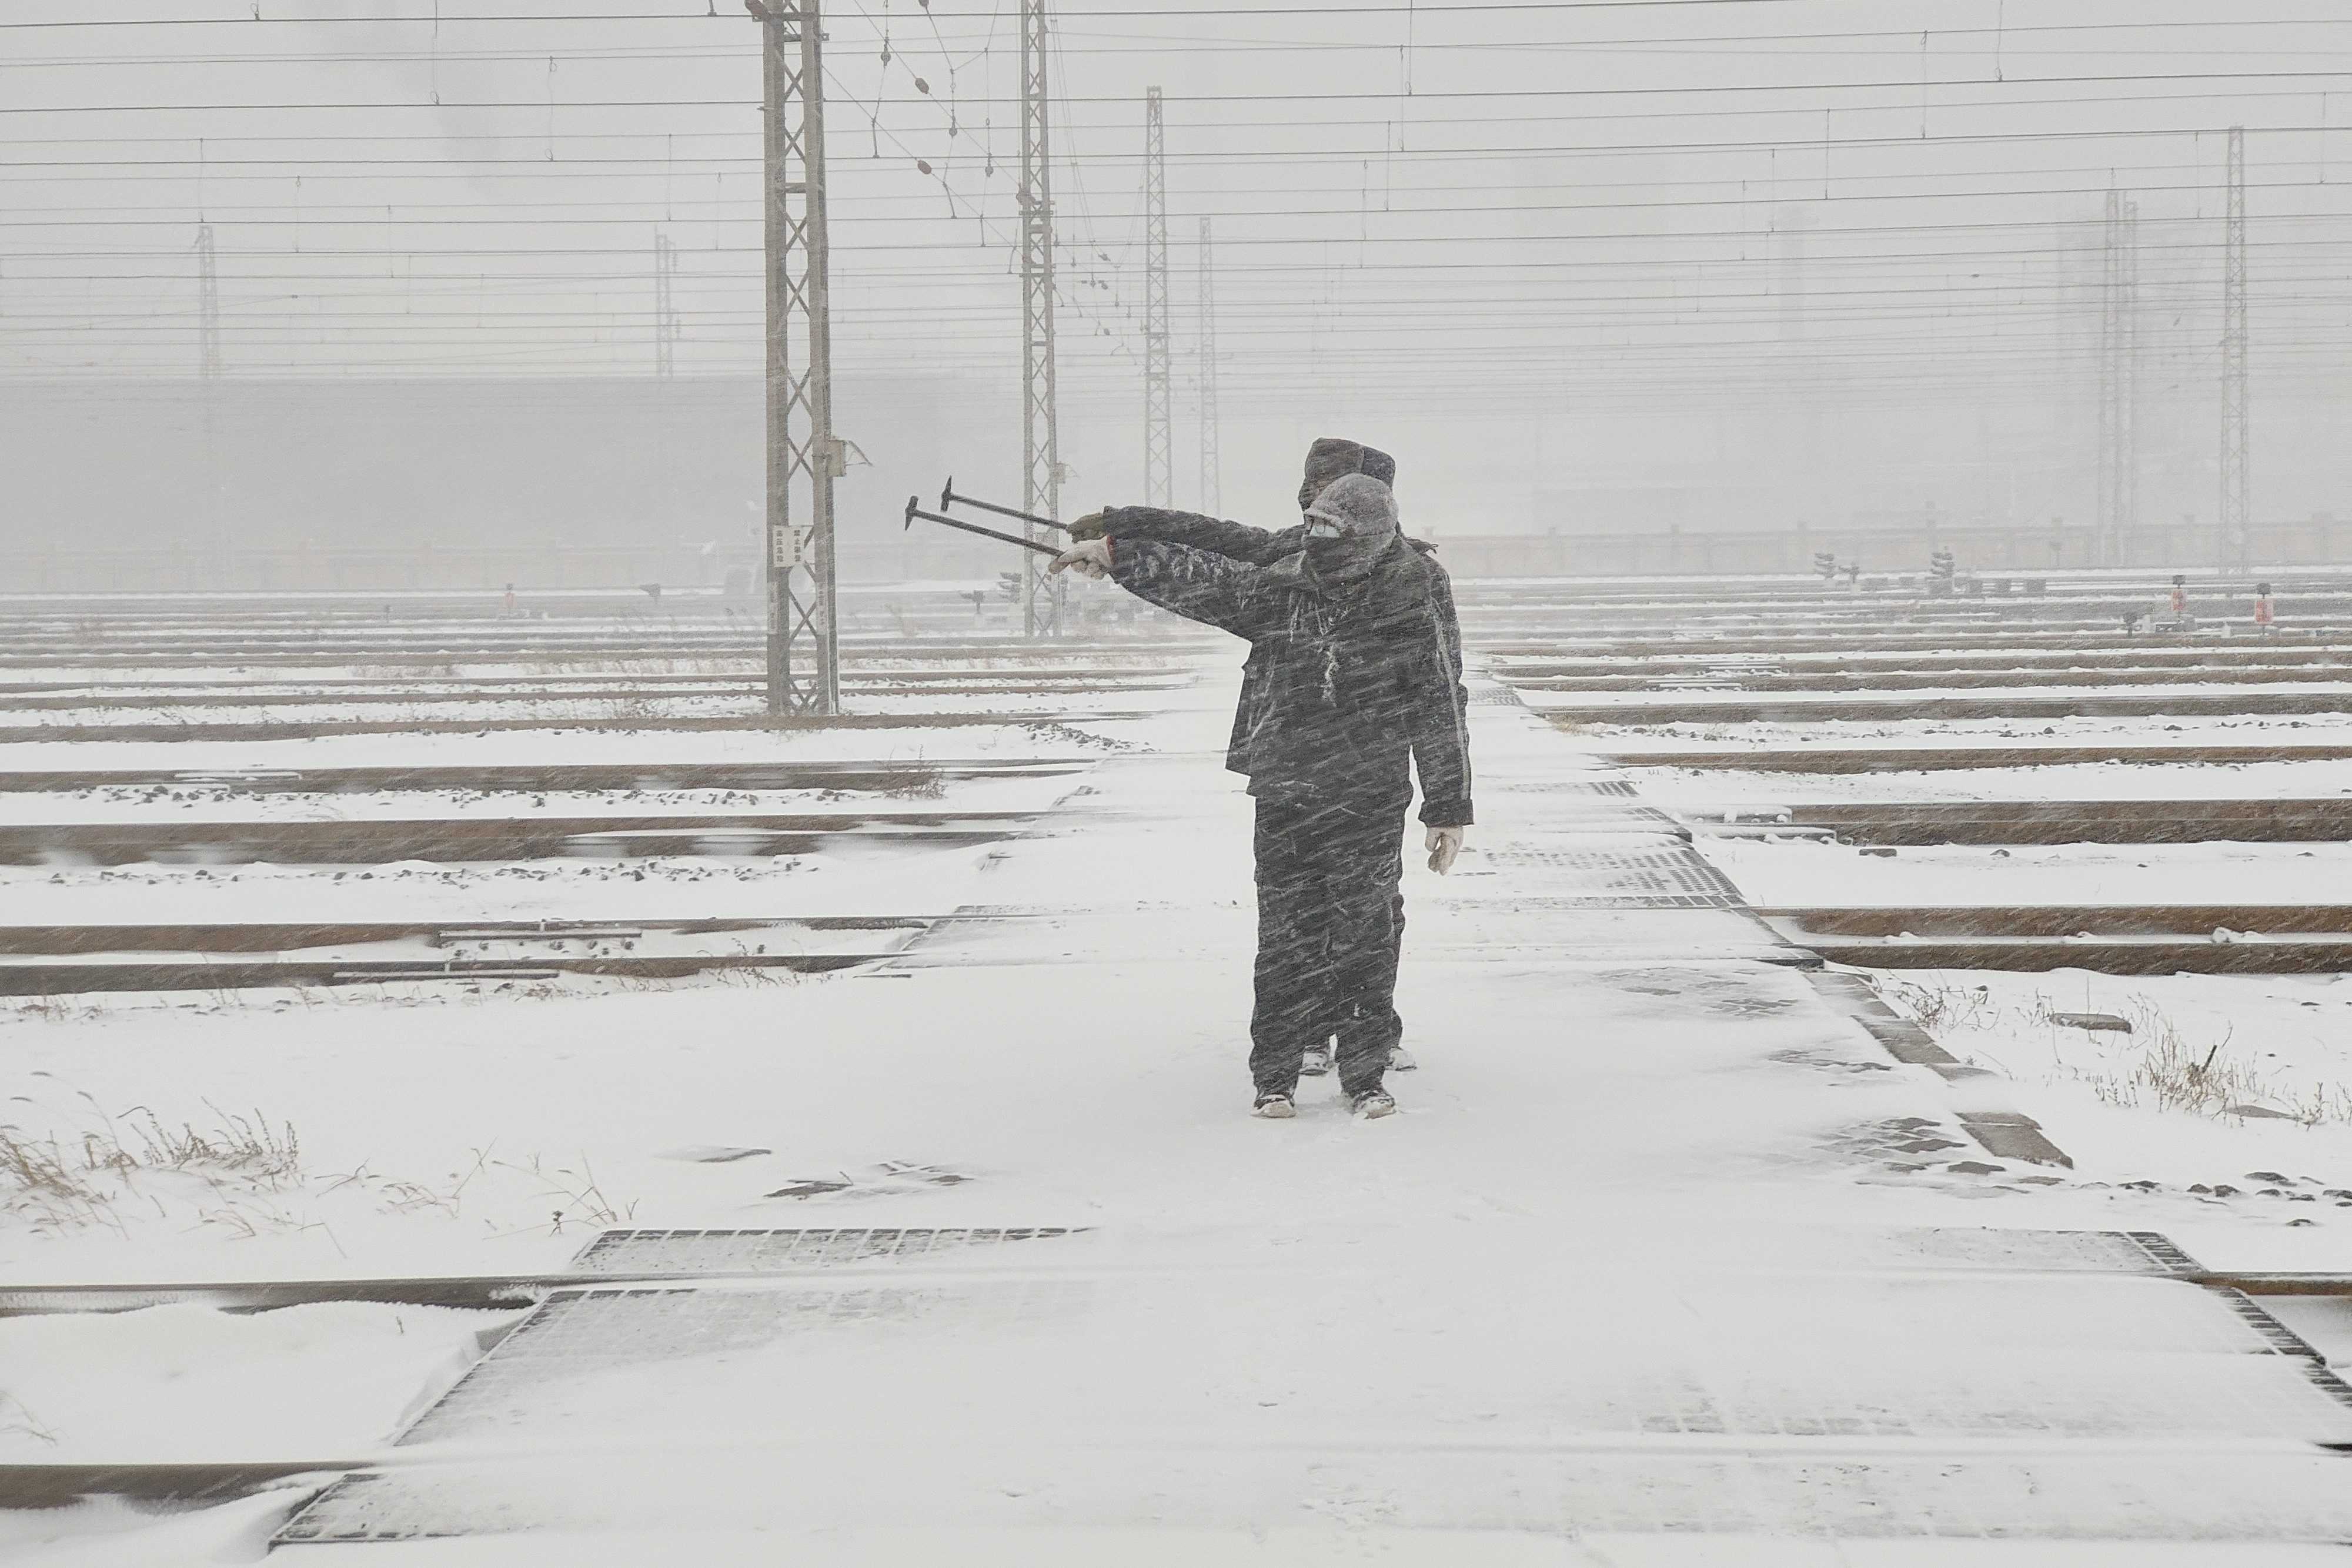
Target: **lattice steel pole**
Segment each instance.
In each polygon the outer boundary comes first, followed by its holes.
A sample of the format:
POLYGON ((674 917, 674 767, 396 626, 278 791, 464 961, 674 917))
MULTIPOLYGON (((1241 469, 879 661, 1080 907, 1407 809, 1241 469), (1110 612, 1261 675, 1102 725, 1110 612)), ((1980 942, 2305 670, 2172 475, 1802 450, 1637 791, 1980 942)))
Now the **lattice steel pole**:
POLYGON ((208 398, 222 375, 219 307, 215 234, 208 223, 199 226, 194 246, 198 263, 199 350, 198 375, 208 398))
POLYGON ((1144 160, 1145 236, 1145 496, 1148 506, 1169 507, 1172 489, 1172 400, 1171 387, 1168 246, 1161 89, 1156 86, 1147 88, 1144 160))
POLYGON ((1214 290, 1211 217, 1199 218, 1199 277, 1201 426, 1201 510, 1213 517, 1221 513, 1221 470, 1214 290))
POLYGON ((655 289, 655 375, 667 381, 675 372, 675 346, 680 335, 680 323, 674 305, 673 284, 677 263, 677 249, 667 235, 657 234, 655 238, 654 286, 655 289))
POLYGON ((2137 204, 2112 189, 2108 193, 2104 231, 2099 347, 2099 480, 2095 554, 2101 565, 2126 565, 2137 507, 2137 204))
POLYGON ((660 520, 665 529, 674 529, 677 521, 676 456, 677 399, 674 386, 676 347, 682 331, 675 304, 673 285, 677 265, 677 249, 666 234, 656 233, 654 253, 654 344, 656 383, 661 496, 660 520))
POLYGON ((2243 127, 2232 127, 2229 134, 2221 351, 2221 564, 2224 571, 2246 572, 2252 566, 2252 520, 2250 497, 2247 284, 2244 193, 2243 127))
POLYGON ((226 497, 225 466, 220 448, 219 423, 220 385, 223 374, 216 254, 214 232, 208 224, 200 224, 194 246, 198 267, 198 371, 202 430, 209 509, 219 558, 222 588, 229 587, 229 524, 226 497))
MULTIPOLYGON (((1022 55, 1023 111, 1019 204, 1022 220, 1022 277, 1024 329, 1024 511, 1058 518, 1062 472, 1058 445, 1054 278, 1054 222, 1050 176, 1046 0, 1023 0, 1022 55)), ((1024 634, 1034 637, 1057 635, 1062 621, 1062 579, 1045 572, 1046 557, 1024 550, 1023 600, 1024 634)), ((1024 523, 1024 537, 1038 540, 1047 531, 1024 523)))
POLYGON ((766 378, 767 446, 768 707, 772 715, 829 716, 839 712, 833 486, 844 468, 844 449, 833 434, 830 397, 830 332, 820 11, 818 0, 745 1, 762 26, 765 120, 766 378))

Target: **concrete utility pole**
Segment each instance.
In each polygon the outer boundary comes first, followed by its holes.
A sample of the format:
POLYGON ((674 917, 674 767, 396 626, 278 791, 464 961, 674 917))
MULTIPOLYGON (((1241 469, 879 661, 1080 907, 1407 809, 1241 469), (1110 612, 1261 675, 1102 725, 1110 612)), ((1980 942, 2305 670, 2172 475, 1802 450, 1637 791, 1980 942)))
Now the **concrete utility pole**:
POLYGON ((2245 236, 2243 127, 2232 127, 2229 134, 2221 356, 2221 565, 2224 571, 2249 571, 2252 553, 2250 498, 2247 287, 2245 236))
POLYGON ((1172 489, 1172 402, 1171 391, 1168 245, 1161 90, 1157 86, 1147 88, 1144 167, 1146 286, 1145 290, 1145 496, 1148 506, 1169 507, 1172 489))
POLYGON ((830 716, 840 712, 835 599, 834 483, 845 470, 845 449, 832 430, 828 255, 819 0, 745 0, 747 9, 762 23, 765 132, 766 371, 767 457, 768 709, 774 715, 830 716), (794 524, 795 492, 805 497, 804 521, 794 524))
POLYGON ((1199 218, 1199 277, 1201 420, 1201 510, 1213 517, 1221 513, 1221 468, 1216 349, 1216 337, 1211 217, 1199 218))
POLYGON ((2107 193, 2104 241, 2099 348, 2099 473, 2095 557, 2102 565, 2120 566, 2127 563, 2128 543, 2136 514, 2137 465, 2137 401, 2138 367, 2137 204, 2112 189, 2107 193))
MULTIPOLYGON (((1022 53, 1023 115, 1018 201, 1022 218, 1022 276, 1024 325, 1024 511, 1058 519, 1062 472, 1058 445, 1054 275, 1054 226, 1050 179, 1046 0, 1023 0, 1022 53)), ((1061 626, 1063 580, 1045 571, 1046 557, 1024 550, 1023 601, 1024 634, 1034 637, 1057 635, 1061 626)), ((1024 537, 1041 540, 1045 530, 1024 523, 1024 537)))

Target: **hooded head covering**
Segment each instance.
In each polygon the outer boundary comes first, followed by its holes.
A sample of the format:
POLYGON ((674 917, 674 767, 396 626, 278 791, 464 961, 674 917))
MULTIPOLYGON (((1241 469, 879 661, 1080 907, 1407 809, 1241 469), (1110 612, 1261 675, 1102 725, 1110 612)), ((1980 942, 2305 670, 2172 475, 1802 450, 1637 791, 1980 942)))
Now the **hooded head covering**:
POLYGON ((1363 473, 1342 476, 1327 486, 1305 512, 1310 531, 1305 549, 1307 570, 1320 586, 1348 587, 1366 578, 1400 537, 1400 516, 1393 494, 1386 483, 1363 473))
POLYGON ((1387 486, 1394 485, 1396 464, 1389 455, 1350 440, 1326 437, 1314 440, 1307 453, 1299 499, 1302 511, 1311 504, 1318 491, 1328 483, 1343 476, 1360 474, 1370 476, 1387 486))

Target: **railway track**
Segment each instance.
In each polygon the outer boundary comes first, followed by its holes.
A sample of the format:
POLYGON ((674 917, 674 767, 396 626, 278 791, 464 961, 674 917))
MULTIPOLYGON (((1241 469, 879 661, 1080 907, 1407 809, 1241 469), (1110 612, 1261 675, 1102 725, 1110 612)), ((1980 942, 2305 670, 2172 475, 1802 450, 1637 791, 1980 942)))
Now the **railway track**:
POLYGON ((523 794, 550 791, 726 789, 730 790, 829 790, 919 794, 944 782, 1066 777, 1093 767, 1092 759, 1074 758, 1065 760, 979 759, 686 763, 657 758, 630 763, 425 764, 285 768, 175 769, 0 769, 0 792, 59 792, 99 789, 224 789, 241 794, 464 791, 523 794))
POLYGON ((1811 699, 1758 697, 1751 700, 1559 702, 1530 704, 1553 722, 1573 729, 1596 725, 1649 727, 1670 725, 1780 724, 1998 719, 2117 718, 2189 716, 2290 716, 2352 713, 2352 687, 2317 691, 2182 691, 2111 695, 2095 689, 2063 695, 1969 696, 1921 694, 1904 699, 1852 698, 1828 694, 1811 699))
POLYGON ((1734 694, 1933 692, 2072 687, 2100 689, 2149 685, 2210 687, 2230 685, 2352 683, 2352 664, 2309 665, 2082 670, 2029 669, 1999 672, 1969 669, 1868 670, 1846 674, 1755 672, 1732 667, 1704 671, 1643 672, 1618 675, 1512 677, 1511 685, 1528 693, 1662 691, 1734 694))
POLYGON ((557 716, 443 718, 308 719, 153 723, 27 725, 0 728, 0 741, 74 742, 90 741, 146 742, 205 741, 261 742, 312 739, 322 736, 480 734, 532 731, 630 734, 654 732, 790 732, 994 727, 1009 724, 1067 725, 1131 721, 1150 716, 1149 710, 1055 707, 1017 714, 980 710, 933 712, 913 710, 815 717, 766 715, 557 716))
POLYGON ((0 927, 0 995, 42 998, 110 992, 223 991, 254 988, 451 983, 487 985, 535 983, 567 975, 672 980, 718 970, 760 970, 823 973, 889 959, 944 917, 934 915, 719 920, 354 923, 0 927))
MULTIPOLYGON (((161 820, 0 824, 0 863, 32 865, 64 860, 107 865, 158 861, 214 864, 247 862, 325 865, 525 861, 560 857, 799 853, 860 841, 940 848, 978 845, 1019 834, 1037 813, 877 802, 829 802, 823 809, 582 812, 531 809, 520 798, 507 814, 329 820, 161 820)), ((2045 845, 2074 843, 2327 842, 2352 839, 2352 797, 2291 800, 1822 802, 1738 808, 1719 815, 1686 811, 1683 819, 1695 828, 1807 832, 1867 846, 2045 845)))
POLYGON ((2247 642, 2175 649, 2149 646, 2143 641, 2121 649, 2036 648, 2021 642, 2000 647, 1923 651, 1746 653, 1653 649, 1601 656, 1496 657, 1494 666, 1498 676, 1512 682, 1559 676, 1601 675, 1747 674, 1907 671, 1932 668, 2005 672, 2040 668, 2093 671, 2107 668, 2159 669, 2294 668, 2323 664, 2352 667, 2352 647, 2325 643, 2304 646, 2247 642))
MULTIPOLYGON (((267 708, 276 710, 400 706, 425 711, 458 706, 474 709, 547 704, 678 705, 698 699, 715 701, 739 710, 758 710, 765 702, 765 684, 747 681, 661 687, 608 685, 564 688, 415 691, 360 688, 320 692, 274 692, 216 687, 206 691, 157 695, 89 688, 79 693, 12 696, 6 706, 17 712, 90 713, 267 708)), ((1190 682, 1190 674, 1105 674, 910 680, 878 677, 844 681, 846 696, 976 697, 1068 696, 1163 691, 1190 682)))
POLYGON ((1876 846, 1981 845, 2039 845, 2076 843, 2177 844, 2210 841, 2272 842, 2341 841, 2352 837, 2352 797, 2296 800, 2066 800, 1927 802, 1832 802, 1736 809, 1719 818, 1694 811, 1683 815, 1688 823, 1825 831, 1844 842, 1876 846))
POLYGON ((334 821, 207 821, 0 824, 0 864, 34 865, 61 861, 111 865, 156 861, 214 864, 256 862, 324 865, 382 864, 395 862, 520 862, 565 856, 603 858, 666 855, 777 855, 867 842, 929 848, 971 847, 1017 835, 1036 812, 846 805, 825 810, 593 814, 533 813, 477 818, 346 819, 334 821))
POLYGON ((1736 633, 1699 634, 1685 627, 1660 626, 1639 635, 1606 634, 1569 627, 1546 636, 1476 626, 1465 623, 1465 639, 1481 653, 1499 660, 1498 674, 1520 666, 1511 661, 1536 663, 1598 659, 1756 659, 1805 656, 1864 659, 1882 654, 1977 654, 1994 658, 2013 650, 2046 653, 2134 653, 2148 650, 2197 653, 2244 650, 2263 654, 2281 648, 2342 653, 2352 643, 2344 632, 2294 629, 2262 635, 2125 633, 2116 629, 2092 629, 2063 633, 1996 626, 1930 632, 1859 628, 1835 634, 1810 627, 1744 628, 1736 633))
POLYGON ((2352 760, 2352 745, 2305 743, 2200 745, 2151 745, 2121 742, 2107 744, 1954 747, 1895 744, 1866 747, 1845 745, 1800 748, 1780 747, 1663 750, 1621 747, 1602 753, 1624 767, 1824 775, 1988 769, 2113 763, 2154 766, 2240 766, 2264 763, 2352 760))
POLYGON ((2331 973, 2352 970, 2352 906, 2228 906, 2182 905, 1759 908, 1756 913, 1782 936, 1832 963, 1875 968, 2042 971, 2068 968, 2118 975, 2331 973))

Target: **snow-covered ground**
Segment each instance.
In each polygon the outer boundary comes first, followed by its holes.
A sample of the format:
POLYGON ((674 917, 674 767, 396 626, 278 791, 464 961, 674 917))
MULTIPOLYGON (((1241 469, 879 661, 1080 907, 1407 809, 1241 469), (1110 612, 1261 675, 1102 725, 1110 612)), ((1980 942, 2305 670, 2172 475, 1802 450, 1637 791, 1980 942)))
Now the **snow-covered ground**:
POLYGON ((1645 800, 1680 810, 1750 810, 1760 804, 1800 804, 1841 801, 1972 801, 2013 800, 2161 801, 2203 800, 2303 800, 2352 795, 2352 759, 2193 764, 2102 762, 1923 771, 1813 774, 1667 768, 1641 768, 1636 781, 1645 800))
POLYGON ((1896 1005, 1929 1025, 1939 1044, 2019 1085, 2023 1103, 2084 1168, 2131 1168, 2178 1204, 2245 1215, 2261 1224, 2315 1225, 2326 1209, 2352 1210, 2352 977, 2342 976, 2116 976, 2070 969, 2042 974, 1929 970, 1883 971, 1877 982, 1896 1005), (2129 1030, 2084 1029, 2052 1019, 2052 1014, 2105 1015, 2129 1025, 2129 1030))
MULTIPOLYGON (((1607 723, 1610 709, 1620 707, 1709 706, 1745 701, 1817 710, 1823 721, 1834 721, 1838 708, 1858 702, 1903 701, 1927 706, 1945 701, 2098 700, 2102 695, 2078 685, 2022 685, 1997 689, 1961 686, 1849 692, 1792 691, 1752 692, 1679 686, 1614 692, 1558 692, 1531 689, 1522 693, 1528 706, 1540 711, 1573 712, 1596 723, 1607 723)), ((2252 701, 2271 695, 2340 699, 2343 709, 2352 711, 2352 684, 2327 682, 2199 683, 2186 671, 2179 681, 2126 687, 2106 695, 2120 700, 2160 704, 2168 698, 2227 696, 2252 701)))
POLYGON ((195 824, 284 821, 532 821, 628 816, 690 818, 751 813, 772 814, 908 816, 1035 811, 1072 787, 1066 779, 957 779, 911 795, 818 789, 786 790, 713 789, 498 791, 441 790, 304 792, 282 789, 262 793, 210 782, 141 787, 109 786, 66 791, 0 791, 0 825, 167 823, 178 828, 195 824))
POLYGON ((1704 852, 1757 906, 1779 908, 1858 906, 1929 907, 2042 904, 2342 904, 2352 899, 2352 845, 2334 843, 2229 843, 1899 847, 1871 852, 1823 841, 1759 840, 1704 836, 1704 852))
POLYGON ((1579 723, 1579 733, 1606 754, 1637 764, 1644 754, 1696 750, 1805 750, 1871 746, 2014 748, 2103 744, 2206 746, 2315 744, 2352 745, 2352 719, 2344 715, 2275 716, 2179 715, 2139 717, 2081 716, 2039 720, 1919 717, 1895 720, 1857 720, 1827 715, 1811 723, 1675 723, 1626 727, 1597 718, 1579 723))
POLYGON ((246 741, 47 741, 30 737, 0 740, 0 769, 48 772, 154 771, 159 773, 415 766, 693 765, 702 763, 857 762, 909 765, 973 758, 1064 758, 1098 754, 1106 744, 1087 731, 1055 723, 989 722, 983 719, 947 726, 884 724, 834 727, 657 731, 609 727, 427 734, 387 732, 246 741))
POLYGON ((927 849, 848 845, 821 852, 749 857, 688 856, 558 859, 501 863, 404 862, 373 866, 162 865, 150 862, 110 867, 0 867, 0 894, 9 925, 191 925, 229 920, 280 924, 390 924, 478 921, 681 920, 923 915, 948 913, 969 896, 994 851, 984 848, 927 849))
MULTIPOLYGON (((2187 1053, 2222 1028, 2282 1106, 2318 1105, 2343 1061, 2345 1004, 2316 982, 1962 976, 1881 981, 1955 1050, 2006 1077, 1966 1090, 1890 1059, 1740 911, 1594 900, 1590 856, 1675 857, 1674 840, 1587 787, 1617 778, 1584 743, 1508 705, 1476 707, 1481 820, 1452 879, 1408 862, 1402 1113, 1358 1124, 1322 1080, 1289 1124, 1248 1118, 1249 801, 1221 765, 1235 661, 1222 652, 1151 719, 1106 726, 619 736, 574 733, 0 749, 13 767, 316 767, 393 762, 1085 757, 1045 831, 985 851, 506 867, 80 869, 11 875, 0 888, 21 921, 268 919, 987 911, 884 965, 800 980, 133 998, 0 1008, 0 1051, 16 1145, 81 1171, 77 1190, 5 1189, 0 1284, 548 1272, 606 1228, 1072 1227, 1079 1237, 693 1292, 568 1368, 528 1362, 419 1443, 385 1449, 511 1315, 340 1305, 238 1317, 184 1304, 94 1317, 0 1319, 0 1452, 22 1459, 378 1459, 387 1501, 483 1534, 295 1552, 424 1565, 719 1562, 1560 1563, 1603 1568, 2167 1568, 2192 1563, 2301 1568, 2352 1527, 2330 1441, 2352 1441, 2352 1418, 2209 1294, 2181 1281, 2021 1264, 1996 1231, 2161 1230, 2214 1267, 2352 1270, 2352 1127, 2340 1113, 2292 1123, 2132 1097, 2128 1049, 2036 1022, 2033 995, 2162 1015, 2187 1053), (1958 1119, 1990 1093, 2042 1119, 2073 1168, 1989 1156, 1958 1119)), ((0 1550, 41 1563, 251 1562, 310 1483, 172 1518, 100 1503, 0 1520, 0 1550)), ((1707 844, 1755 903, 1867 902, 1947 857, 1955 887, 1978 862, 2085 903, 2081 852, 1912 852, 1881 860, 1823 845, 1707 844), (1809 875, 1871 896, 1787 897, 1809 875)), ((2116 856, 2187 866, 2200 899, 2238 863, 2228 847, 2116 856)), ((2237 853, 2340 873, 2343 855, 2251 845, 2237 853)))

